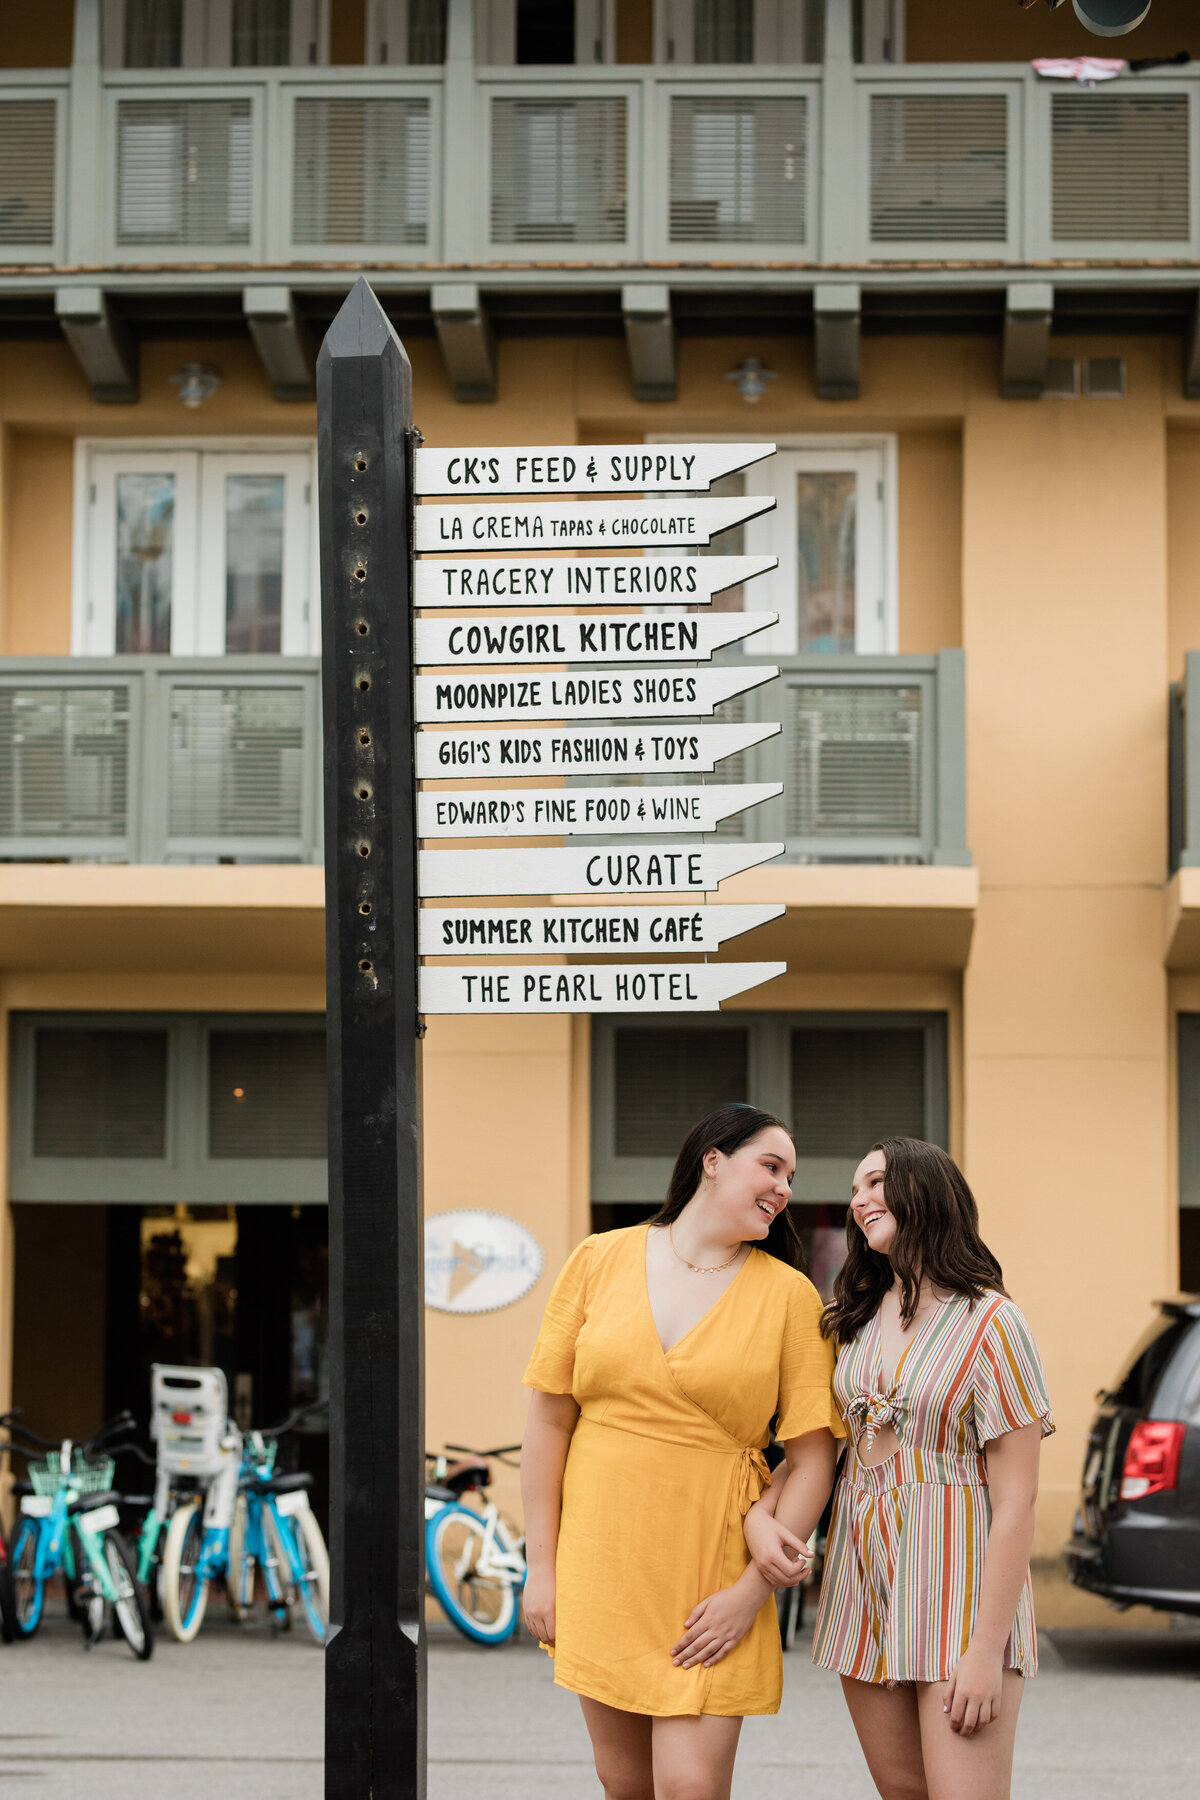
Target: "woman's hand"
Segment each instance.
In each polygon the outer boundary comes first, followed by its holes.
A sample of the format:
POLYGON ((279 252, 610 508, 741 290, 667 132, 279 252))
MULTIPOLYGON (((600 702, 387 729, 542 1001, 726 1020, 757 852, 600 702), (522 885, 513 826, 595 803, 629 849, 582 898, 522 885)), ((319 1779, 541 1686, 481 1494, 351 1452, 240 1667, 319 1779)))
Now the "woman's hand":
POLYGON ((805 1580, 811 1568, 813 1553, 810 1545, 783 1526, 772 1513, 755 1503, 744 1518, 744 1534, 754 1565, 764 1581, 773 1588, 789 1588, 798 1586, 805 1580))
POLYGON ((746 1634, 768 1596, 767 1587, 751 1568, 731 1586, 719 1590, 698 1604, 685 1622, 684 1634, 671 1650, 672 1660, 676 1667, 712 1666, 721 1660, 746 1634))
POLYGON ((553 1646, 555 1642, 556 1579, 553 1572, 530 1572, 525 1582, 522 1599, 524 1619, 529 1630, 542 1645, 553 1646))
POLYGON ((944 1698, 944 1708, 952 1729, 967 1738, 1000 1716, 1003 1682, 1003 1655, 972 1642, 951 1675, 944 1698))

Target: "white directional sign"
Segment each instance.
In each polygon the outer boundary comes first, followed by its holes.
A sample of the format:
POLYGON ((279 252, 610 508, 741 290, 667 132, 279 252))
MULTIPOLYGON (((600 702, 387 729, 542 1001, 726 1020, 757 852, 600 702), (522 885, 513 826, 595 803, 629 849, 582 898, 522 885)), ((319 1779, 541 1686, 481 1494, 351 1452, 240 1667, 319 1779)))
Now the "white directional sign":
POLYGON ((489 495, 603 492, 683 492, 707 490, 715 479, 744 468, 774 453, 774 443, 710 443, 677 445, 527 446, 440 450, 418 447, 414 460, 414 488, 416 495, 469 494, 489 495))
POLYGON ((510 1013, 665 1011, 716 1011, 723 1000, 787 973, 785 962, 631 965, 602 964, 551 967, 519 966, 472 970, 441 966, 423 968, 419 977, 420 1010, 429 1015, 510 1013))
POLYGON ((585 834, 686 832, 703 833, 715 830, 720 821, 783 793, 782 782, 753 784, 587 788, 498 789, 424 793, 418 797, 418 836, 424 839, 585 834))
POLYGON ((781 732, 779 723, 677 727, 604 724, 553 729, 522 728, 503 730, 423 731, 416 736, 416 776, 421 780, 454 778, 470 775, 502 778, 555 772, 598 775, 631 772, 644 774, 713 772, 717 763, 781 732))
POLYGON ((414 662, 419 666, 452 666, 457 663, 515 665, 572 662, 629 662, 661 660, 708 661, 718 649, 751 636, 779 622, 774 612, 696 615, 631 614, 572 617, 446 620, 417 620, 414 626, 414 662))
POLYGON ((486 505, 423 505, 415 511, 415 550, 422 552, 525 548, 542 549, 705 545, 717 534, 775 508, 774 497, 751 496, 735 498, 663 500, 656 499, 486 505))
POLYGON ((587 558, 564 556, 517 558, 484 557, 428 560, 415 565, 414 606, 418 609, 472 606, 637 604, 710 604, 714 594, 776 568, 779 560, 769 555, 677 558, 644 556, 587 558))
POLYGON ((726 844, 695 846, 672 844, 524 849, 424 850, 418 852, 418 890, 421 898, 628 893, 662 894, 713 892, 722 880, 783 854, 783 843, 726 844))
POLYGON ((552 955, 564 952, 660 954, 664 951, 715 952, 724 942, 785 914, 783 903, 749 905, 653 905, 423 908, 419 915, 419 954, 447 956, 552 955))
POLYGON ((417 676, 414 680, 415 720, 419 724, 610 717, 614 719, 709 716, 726 700, 773 680, 780 671, 771 664, 681 671, 669 668, 650 668, 635 672, 607 669, 598 672, 542 674, 528 676, 475 674, 417 676))

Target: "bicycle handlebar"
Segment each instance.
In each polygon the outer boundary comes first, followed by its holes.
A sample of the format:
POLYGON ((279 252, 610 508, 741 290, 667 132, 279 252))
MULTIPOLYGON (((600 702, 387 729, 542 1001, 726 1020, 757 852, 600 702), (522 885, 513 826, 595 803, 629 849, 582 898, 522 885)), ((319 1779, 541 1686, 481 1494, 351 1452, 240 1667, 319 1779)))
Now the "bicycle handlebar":
POLYGON ((329 1403, 327 1399, 317 1401, 299 1409, 281 1424, 273 1427, 259 1429, 259 1435, 264 1438, 278 1438, 298 1428, 301 1422, 310 1416, 328 1409, 329 1403))
POLYGON ((463 1455, 477 1456, 483 1458, 499 1458, 519 1452, 523 1446, 516 1444, 486 1449, 477 1449, 457 1444, 447 1443, 445 1447, 447 1451, 463 1455))
MULTIPOLYGON (((10 1432, 17 1432, 38 1450, 53 1451, 61 1448, 61 1440, 50 1440, 42 1437, 23 1424, 18 1424, 7 1418, 0 1422, 5 1424, 10 1432)), ((35 1452, 11 1438, 2 1447, 15 1449, 28 1456, 35 1452)))

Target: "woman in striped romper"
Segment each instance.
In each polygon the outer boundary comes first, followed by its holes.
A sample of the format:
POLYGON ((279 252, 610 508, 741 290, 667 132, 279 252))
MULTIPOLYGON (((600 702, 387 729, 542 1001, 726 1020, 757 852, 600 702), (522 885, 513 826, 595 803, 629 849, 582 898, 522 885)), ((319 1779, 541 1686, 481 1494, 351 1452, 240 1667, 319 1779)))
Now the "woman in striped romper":
MULTIPOLYGON (((813 1650, 813 1662, 838 1673, 875 1787, 884 1800, 1007 1800, 1022 1679, 1037 1669, 1030 1569, 1040 1441, 1054 1429, 1041 1362, 1027 1322, 1004 1291, 999 1265, 979 1236, 977 1207, 961 1172, 942 1150, 916 1139, 887 1139, 876 1145, 855 1171, 848 1228, 849 1251, 823 1324, 839 1345, 833 1390, 848 1425, 850 1445, 835 1495, 813 1650)), ((773 1520, 771 1493, 746 1518, 746 1538, 762 1572, 777 1580, 798 1544, 773 1520)))

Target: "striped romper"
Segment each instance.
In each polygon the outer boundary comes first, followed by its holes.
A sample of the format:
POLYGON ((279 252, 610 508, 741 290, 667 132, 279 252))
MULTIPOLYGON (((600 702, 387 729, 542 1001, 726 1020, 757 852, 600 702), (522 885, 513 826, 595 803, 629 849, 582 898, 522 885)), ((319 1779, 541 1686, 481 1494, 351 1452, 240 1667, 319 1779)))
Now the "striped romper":
MULTIPOLYGON (((1035 1420, 1046 1437, 1054 1428, 1039 1352, 1024 1316, 1009 1298, 989 1290, 976 1302, 957 1295, 934 1309, 902 1354, 890 1392, 884 1393, 878 1315, 838 1352, 833 1388, 849 1430, 849 1443, 834 1499, 813 1648, 813 1663, 859 1680, 889 1684, 947 1680, 970 1641, 979 1602, 990 1513, 984 1445, 1035 1420), (857 1454, 860 1437, 868 1454, 878 1429, 891 1423, 902 1448, 886 1461, 867 1468, 857 1454)), ((1027 1574, 1006 1651, 1004 1665, 1031 1676, 1038 1666, 1031 1583, 1027 1574)))

